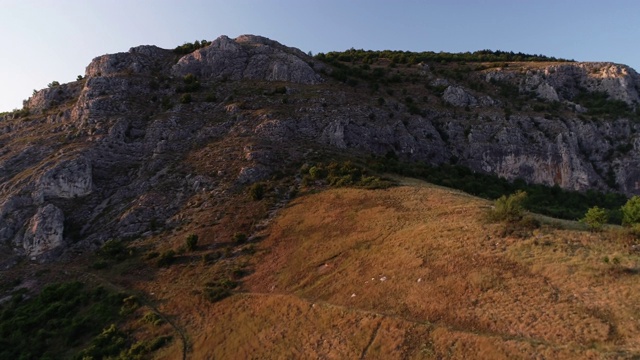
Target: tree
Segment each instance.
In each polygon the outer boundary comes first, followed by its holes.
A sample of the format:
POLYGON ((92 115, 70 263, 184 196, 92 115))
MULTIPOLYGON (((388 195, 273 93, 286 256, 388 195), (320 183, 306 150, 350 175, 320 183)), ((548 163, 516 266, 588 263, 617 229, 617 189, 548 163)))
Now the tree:
POLYGON ((57 81, 53 81, 47 85, 50 88, 56 87, 60 85, 61 84, 57 81))
POLYGON ((633 226, 640 223, 640 196, 634 196, 628 200, 624 206, 623 205, 621 209, 623 217, 622 221, 623 225, 628 226, 633 226))
POLYGON ((527 197, 527 193, 523 191, 519 190, 517 192, 508 196, 504 195, 495 201, 494 208, 491 215, 493 219, 501 221, 514 222, 521 220, 523 216, 524 212, 523 204, 527 197))
POLYGON ((594 206, 587 211, 584 218, 579 221, 584 223, 588 226, 590 230, 596 232, 602 230, 603 226, 608 222, 609 216, 606 210, 597 206, 594 206))

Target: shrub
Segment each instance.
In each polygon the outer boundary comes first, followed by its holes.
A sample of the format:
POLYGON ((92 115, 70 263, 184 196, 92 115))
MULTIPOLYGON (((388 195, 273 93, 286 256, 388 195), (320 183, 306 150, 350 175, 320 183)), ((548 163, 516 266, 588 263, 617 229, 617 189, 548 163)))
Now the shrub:
POLYGON ((603 226, 608 222, 609 216, 606 210, 597 206, 594 206, 588 210, 584 217, 579 221, 584 223, 588 226, 591 231, 598 231, 602 230, 603 226))
POLYGON ((164 320, 159 317, 155 312, 149 311, 143 316, 142 320, 145 322, 154 326, 158 326, 163 324, 164 320))
POLYGON ((190 234, 187 238, 185 243, 187 250, 192 251, 193 251, 196 249, 198 240, 198 236, 194 234, 190 234))
POLYGON ((205 286, 204 294, 207 299, 212 302, 216 302, 221 300, 231 295, 231 291, 238 286, 237 282, 233 281, 232 279, 226 278, 207 283, 205 286))
POLYGON ((623 219, 622 217, 622 221, 623 225, 632 227, 637 224, 640 224, 640 196, 634 196, 627 201, 625 205, 621 208, 623 219))
POLYGON ((211 44, 211 42, 210 41, 202 40, 201 41, 197 40, 193 43, 189 43, 185 42, 182 46, 178 46, 173 50, 175 54, 182 55, 188 54, 196 50, 207 46, 211 44))
POLYGON ((249 189, 249 194, 252 200, 257 201, 263 199, 265 191, 264 185, 261 183, 253 183, 249 189))
POLYGON ((61 86, 59 85, 61 84, 57 81, 53 81, 47 85, 49 89, 50 88, 61 86))
POLYGON ((499 221, 516 222, 522 219, 524 211, 523 204, 527 196, 526 192, 518 190, 518 191, 508 196, 504 195, 497 199, 494 203, 494 207, 491 213, 491 219, 499 221))
POLYGON ((244 243, 247 239, 247 235, 244 233, 240 232, 236 232, 233 236, 232 240, 237 243, 240 244, 244 243))
POLYGON ((110 260, 121 261, 127 258, 131 253, 131 251, 121 240, 111 239, 106 241, 97 253, 102 258, 106 260, 110 260))

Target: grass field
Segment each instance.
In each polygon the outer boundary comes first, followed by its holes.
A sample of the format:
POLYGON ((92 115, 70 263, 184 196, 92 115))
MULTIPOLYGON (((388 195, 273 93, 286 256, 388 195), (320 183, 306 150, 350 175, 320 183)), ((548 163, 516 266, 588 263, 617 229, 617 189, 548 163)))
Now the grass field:
POLYGON ((637 242, 615 226, 602 233, 588 233, 581 224, 540 217, 543 226, 522 237, 504 237, 503 224, 486 222, 486 214, 492 203, 463 193, 411 179, 396 178, 403 185, 383 190, 345 188, 303 192, 264 226, 258 226, 247 244, 230 243, 232 224, 239 230, 268 211, 259 207, 218 223, 204 211, 197 227, 186 228, 164 240, 150 238, 137 245, 141 249, 148 245, 159 251, 180 246, 190 231, 199 234, 198 248, 180 255, 172 266, 154 269, 155 259, 128 268, 126 260, 100 275, 139 294, 169 321, 173 341, 152 355, 157 359, 225 359, 271 359, 294 358, 329 359, 463 359, 474 358, 501 359, 632 359, 640 357, 640 254, 630 247, 637 242), (229 297, 214 303, 204 296, 209 283, 228 277, 239 284, 229 297), (203 261, 203 256, 213 252, 225 254, 214 261, 203 261))
POLYGON ((269 235, 260 245, 253 264, 254 272, 244 280, 243 292, 215 305, 211 315, 209 333, 194 340, 194 348, 216 357, 259 358, 299 357, 312 358, 427 358, 431 357, 462 358, 476 357, 487 358, 632 358, 640 354, 640 286, 638 282, 638 255, 628 252, 628 237, 613 230, 603 234, 543 227, 524 239, 500 237, 500 224, 488 224, 483 220, 490 203, 461 193, 411 180, 405 186, 384 190, 337 189, 300 197, 288 206, 268 229, 269 235))

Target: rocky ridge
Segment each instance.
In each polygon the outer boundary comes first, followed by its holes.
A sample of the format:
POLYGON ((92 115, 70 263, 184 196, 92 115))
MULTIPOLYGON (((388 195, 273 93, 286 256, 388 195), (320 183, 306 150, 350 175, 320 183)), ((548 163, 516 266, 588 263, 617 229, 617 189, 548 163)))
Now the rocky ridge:
POLYGON ((301 52, 263 37, 246 35, 233 39, 221 36, 209 45, 184 56, 153 46, 139 46, 127 52, 96 57, 88 66, 83 80, 38 91, 25 104, 31 114, 22 119, 8 114, 0 122, 0 244, 12 248, 16 256, 27 256, 41 262, 55 256, 95 249, 107 239, 138 236, 160 229, 176 228, 189 219, 185 209, 223 203, 245 186, 291 170, 290 166, 324 151, 365 155, 394 153, 404 160, 438 163, 455 162, 481 172, 576 190, 617 190, 630 195, 640 193, 638 124, 628 116, 600 122, 583 117, 590 110, 575 101, 580 94, 602 92, 636 110, 639 100, 640 78, 632 68, 610 63, 515 64, 504 68, 481 69, 468 76, 482 86, 472 88, 471 82, 447 78, 426 65, 411 68, 415 81, 406 86, 407 97, 426 86, 443 88, 442 96, 424 95, 420 111, 414 111, 415 102, 385 93, 371 96, 363 87, 346 85, 331 79, 332 68, 301 52), (514 111, 509 106, 511 100, 495 92, 481 90, 495 86, 510 87, 547 107, 555 106, 564 109, 553 115, 538 111, 529 102, 514 111), (199 89, 185 91, 189 77, 197 79, 199 89))

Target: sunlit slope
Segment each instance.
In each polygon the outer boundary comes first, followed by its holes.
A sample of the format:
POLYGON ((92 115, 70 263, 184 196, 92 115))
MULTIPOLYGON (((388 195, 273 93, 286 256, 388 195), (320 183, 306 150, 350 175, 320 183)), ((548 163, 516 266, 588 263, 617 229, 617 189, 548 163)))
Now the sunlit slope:
POLYGON ((255 256, 255 272, 244 279, 243 292, 214 305, 208 316, 211 322, 203 334, 194 339, 195 354, 225 358, 478 358, 530 358, 536 353, 551 358, 630 358, 640 353, 640 283, 636 272, 638 256, 630 253, 622 237, 544 228, 523 239, 500 237, 500 224, 487 224, 484 215, 491 203, 464 194, 418 182, 386 190, 337 189, 300 197, 290 204, 271 225, 255 256), (605 257, 616 260, 614 264, 603 261, 605 257))

